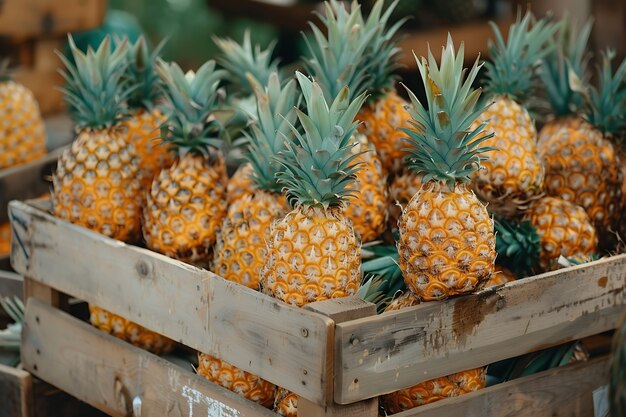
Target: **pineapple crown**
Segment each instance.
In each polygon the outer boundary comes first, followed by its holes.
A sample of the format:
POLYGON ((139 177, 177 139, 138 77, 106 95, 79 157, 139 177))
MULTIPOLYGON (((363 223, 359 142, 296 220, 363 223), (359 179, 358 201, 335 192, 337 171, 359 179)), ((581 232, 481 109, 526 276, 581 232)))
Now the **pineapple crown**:
POLYGON ((626 126, 626 90, 623 85, 626 81, 626 60, 622 61, 618 68, 613 73, 611 62, 615 55, 614 51, 609 49, 603 53, 602 61, 601 65, 598 69, 598 87, 592 86, 585 88, 582 82, 574 76, 572 76, 574 88, 581 92, 585 98, 586 105, 585 112, 585 117, 588 122, 608 136, 618 135, 623 131, 626 126))
POLYGON ((307 114, 297 108, 295 111, 305 134, 301 134, 296 126, 289 124, 295 140, 286 144, 286 150, 278 154, 277 159, 284 169, 277 174, 278 181, 285 186, 288 201, 295 207, 302 205, 322 208, 341 207, 345 204, 348 197, 354 196, 355 190, 352 186, 359 167, 355 160, 361 153, 352 153, 352 148, 357 144, 352 138, 358 123, 353 120, 366 99, 364 93, 352 100, 347 86, 342 89, 329 106, 320 85, 297 71, 296 75, 306 103, 307 114))
POLYGON ((376 244, 362 247, 362 253, 363 259, 361 268, 363 273, 363 282, 358 291, 357 295, 362 299, 376 304, 378 313, 382 312, 394 298, 398 293, 406 290, 406 285, 398 263, 398 251, 396 247, 392 245, 386 245, 376 244))
POLYGON ((516 21, 510 26, 506 43, 496 23, 490 22, 495 36, 495 42, 490 39, 488 47, 492 62, 485 63, 487 81, 486 90, 493 95, 507 95, 519 102, 524 102, 531 94, 537 67, 540 63, 542 58, 555 47, 552 39, 560 26, 543 19, 536 22, 531 26, 532 16, 529 11, 522 19, 519 12, 516 21))
POLYGON ((168 118, 161 128, 161 137, 173 146, 174 151, 181 155, 190 153, 210 158, 214 156, 212 149, 220 149, 223 143, 218 134, 221 130, 221 126, 213 113, 217 110, 218 98, 218 87, 227 72, 215 69, 215 61, 211 60, 203 64, 196 72, 190 71, 185 74, 176 63, 167 63, 159 59, 155 68, 163 83, 162 87, 166 103, 168 118))
POLYGON ((533 275, 539 262, 541 247, 540 239, 535 229, 529 221, 516 222, 496 219, 494 222, 494 228, 496 232, 496 251, 498 255, 497 261, 511 269, 514 274, 519 277, 524 277, 533 275))
POLYGON ((561 23, 561 28, 556 39, 557 48, 553 49, 542 61, 542 70, 540 74, 551 108, 556 116, 564 116, 577 114, 582 106, 582 96, 572 88, 570 81, 571 73, 582 80, 587 80, 587 66, 589 59, 589 54, 585 51, 591 32, 592 22, 588 21, 580 31, 564 17, 561 23))
MULTIPOLYGON (((160 87, 160 80, 156 71, 155 66, 156 61, 166 41, 162 41, 151 53, 144 37, 140 36, 135 43, 131 45, 127 50, 127 57, 129 64, 126 69, 125 76, 130 86, 137 86, 128 98, 128 104, 131 109, 145 109, 152 110, 155 104, 162 96, 162 91, 160 87)), ((119 43, 118 39, 115 43, 119 43)))
POLYGON ((309 22, 313 35, 304 37, 309 54, 305 61, 306 71, 318 81, 326 97, 330 101, 339 95, 344 86, 348 86, 354 97, 360 94, 368 88, 367 73, 372 64, 367 58, 366 52, 380 27, 373 23, 364 24, 361 7, 355 0, 352 4, 349 13, 344 4, 334 0, 324 3, 325 14, 319 16, 325 31, 309 22))
POLYGON ((439 67, 429 47, 428 59, 415 57, 425 90, 428 109, 424 106, 410 89, 405 86, 412 104, 406 107, 412 117, 411 128, 401 129, 408 135, 409 153, 406 161, 408 168, 424 175, 424 183, 433 180, 444 182, 451 188, 458 182, 470 182, 469 175, 480 167, 480 162, 487 158, 480 155, 491 148, 480 146, 482 142, 492 137, 493 133, 485 134, 486 121, 474 129, 469 128, 485 108, 476 108, 481 93, 480 89, 473 90, 471 86, 477 75, 481 66, 478 58, 465 78, 463 69, 464 53, 463 43, 456 55, 452 39, 449 34, 447 44, 442 50, 441 62, 439 67))
POLYGON ((256 112, 253 116, 254 121, 250 128, 251 132, 247 135, 249 139, 249 147, 245 158, 250 162, 253 169, 253 180, 260 189, 280 193, 282 186, 278 183, 276 175, 283 167, 273 157, 285 149, 285 138, 290 137, 291 127, 295 122, 296 118, 294 107, 298 105, 299 97, 294 79, 289 80, 281 89, 281 82, 277 72, 272 72, 269 77, 268 84, 264 87, 250 75, 250 83, 255 86, 256 104, 256 112))
POLYGON ((110 128, 128 116, 128 110, 125 103, 137 86, 129 86, 129 80, 123 77, 128 64, 126 57, 129 42, 125 39, 120 41, 112 52, 110 36, 105 37, 95 52, 90 46, 85 54, 77 48, 71 35, 67 36, 74 64, 60 52, 56 52, 66 68, 60 71, 66 82, 65 86, 61 89, 69 106, 69 110, 79 128, 98 129, 110 128))
POLYGON ((218 60, 219 64, 225 68, 229 73, 230 81, 235 85, 237 90, 245 96, 250 96, 254 94, 254 87, 249 81, 247 74, 249 73, 262 85, 268 85, 270 74, 277 71, 278 67, 278 60, 272 60, 272 55, 276 42, 272 42, 265 50, 261 49, 260 45, 252 45, 250 37, 250 30, 245 31, 242 45, 229 38, 220 38, 214 35, 213 40, 223 54, 218 60))

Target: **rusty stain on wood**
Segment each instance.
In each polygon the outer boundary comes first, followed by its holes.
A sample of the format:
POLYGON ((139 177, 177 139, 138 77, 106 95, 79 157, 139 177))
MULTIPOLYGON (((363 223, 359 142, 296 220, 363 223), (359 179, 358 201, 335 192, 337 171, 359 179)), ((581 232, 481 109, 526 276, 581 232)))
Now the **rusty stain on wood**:
POLYGON ((609 277, 605 276, 598 279, 598 285, 603 288, 605 288, 608 282, 608 278, 609 277))
POLYGON ((461 346, 465 346, 467 339, 482 322, 486 316, 498 311, 504 307, 506 303, 495 291, 482 293, 477 295, 479 302, 477 303, 475 299, 464 297, 460 298, 454 305, 452 322, 453 332, 461 346))

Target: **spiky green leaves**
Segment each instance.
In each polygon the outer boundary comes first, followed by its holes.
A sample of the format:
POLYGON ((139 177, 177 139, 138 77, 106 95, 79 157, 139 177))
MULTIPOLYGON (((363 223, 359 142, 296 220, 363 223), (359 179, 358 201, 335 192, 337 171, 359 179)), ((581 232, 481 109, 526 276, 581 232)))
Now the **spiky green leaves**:
POLYGON ((282 89, 278 73, 274 72, 270 75, 266 88, 262 86, 255 80, 251 78, 250 83, 255 86, 256 104, 256 114, 253 115, 254 121, 251 127, 251 132, 248 136, 250 141, 246 156, 253 169, 253 179, 259 189, 280 193, 283 186, 278 183, 276 175, 282 168, 280 164, 274 157, 284 150, 286 138, 291 136, 291 127, 296 121, 295 107, 298 102, 298 93, 293 79, 286 83, 282 89))
POLYGON ((427 107, 424 106, 410 89, 406 88, 412 103, 408 108, 412 121, 412 129, 402 128, 408 136, 410 154, 407 158, 407 166, 416 172, 424 175, 423 183, 433 180, 444 182, 451 188, 458 182, 469 182, 469 175, 479 167, 481 161, 486 159, 480 154, 492 148, 479 146, 494 135, 485 133, 486 122, 473 129, 469 129, 484 109, 476 106, 481 93, 480 89, 473 90, 471 86, 477 75, 481 66, 477 59, 465 78, 463 69, 464 49, 463 44, 456 55, 452 40, 449 36, 445 47, 442 51, 440 66, 429 49, 428 59, 415 57, 425 90, 427 107))
POLYGON ((296 71, 297 78, 306 103, 307 112, 295 110, 305 132, 303 136, 295 126, 291 124, 291 130, 296 139, 292 142, 288 142, 286 150, 276 158, 285 169, 278 173, 278 179, 286 188, 288 201, 294 206, 301 205, 326 208, 343 206, 349 196, 353 196, 356 190, 352 187, 359 167, 355 160, 360 154, 351 152, 356 144, 353 137, 357 124, 354 120, 365 99, 365 94, 361 94, 353 100, 349 99, 350 95, 348 87, 344 87, 329 106, 320 85, 296 71))
POLYGON ((531 225, 529 221, 515 222, 511 222, 503 220, 495 220, 494 224, 494 228, 496 232, 496 251, 498 255, 497 262, 507 267, 519 277, 524 277, 532 275, 536 272, 538 266, 541 249, 541 242, 535 228, 531 225))
POLYGON ((165 43, 161 42, 151 53, 148 47, 147 42, 142 35, 127 50, 127 57, 129 64, 124 75, 133 91, 128 98, 128 104, 131 109, 144 109, 151 110, 162 95, 162 91, 160 87, 160 81, 155 68, 156 61, 165 43))
POLYGON ((384 312, 383 311, 398 293, 406 290, 406 285, 400 268, 398 264, 398 252, 396 247, 392 245, 372 245, 362 248, 363 260, 361 268, 364 275, 363 282, 358 291, 357 295, 362 299, 376 304, 378 313, 384 312), (366 258, 366 254, 371 255, 366 258))
POLYGON ((278 60, 272 60, 272 54, 275 46, 275 42, 271 43, 265 51, 258 45, 252 45, 250 38, 250 32, 246 30, 242 44, 240 44, 231 39, 225 38, 213 37, 215 44, 219 47, 223 54, 218 60, 219 64, 223 66, 228 72, 230 78, 237 90, 245 96, 254 95, 254 87, 249 81, 247 74, 251 74, 261 85, 268 85, 270 73, 277 72, 278 64, 278 60))
POLYGON ((99 129, 110 128, 127 116, 126 100, 133 91, 128 80, 123 77, 128 63, 126 56, 128 45, 126 40, 121 41, 112 52, 110 38, 107 36, 95 51, 90 47, 85 54, 77 48, 71 35, 67 36, 74 64, 60 52, 56 52, 66 68, 60 71, 66 81, 66 85, 62 90, 69 105, 70 112, 79 128, 99 129))
POLYGON ((518 15, 515 23, 510 26, 506 43, 496 23, 490 22, 495 36, 495 42, 490 39, 489 50, 492 61, 485 64, 487 80, 486 89, 491 95, 507 95, 519 102, 524 102, 532 92, 534 79, 537 67, 540 63, 542 58, 554 48, 553 36, 560 26, 542 19, 531 25, 533 18, 530 11, 522 18, 518 15))
POLYGON ((220 149, 223 143, 218 134, 221 126, 213 114, 217 108, 218 100, 218 87, 227 72, 215 69, 215 61, 209 60, 199 68, 197 72, 190 71, 185 74, 176 63, 165 63, 159 59, 156 69, 163 83, 163 90, 166 101, 168 118, 161 130, 161 135, 164 140, 173 145, 174 150, 179 154, 183 155, 189 152, 207 157, 213 157, 212 149, 220 149))
POLYGON ((561 28, 556 39, 557 47, 550 52, 543 60, 540 75, 551 107, 555 116, 565 116, 577 114, 581 110, 582 99, 579 93, 572 88, 570 81, 572 74, 584 82, 588 79, 587 72, 587 67, 589 55, 586 51, 592 25, 591 21, 587 22, 580 30, 565 18, 561 22, 561 28))

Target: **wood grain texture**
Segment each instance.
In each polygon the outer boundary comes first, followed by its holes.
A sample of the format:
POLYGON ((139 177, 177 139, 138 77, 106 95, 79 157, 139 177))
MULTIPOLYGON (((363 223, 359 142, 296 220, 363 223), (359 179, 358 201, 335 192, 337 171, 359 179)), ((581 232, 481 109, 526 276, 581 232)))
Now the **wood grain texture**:
POLYGON ((209 415, 235 417, 270 417, 275 415, 268 410, 198 376, 189 369, 185 369, 100 331, 36 299, 30 299, 28 303, 23 338, 24 367, 33 374, 112 416, 138 415, 136 411, 139 402, 141 416, 204 416, 209 415))
POLYGON ((548 370, 537 374, 500 384, 461 396, 448 399, 393 415, 395 417, 550 417, 555 416, 586 417, 595 415, 592 394, 594 390, 608 383, 608 357, 601 357, 590 361, 548 370))
POLYGON ((0 4, 0 35, 14 38, 37 37, 53 34, 63 34, 70 32, 91 29, 100 25, 103 21, 106 9, 107 0, 3 0, 0 4))
POLYGON ((32 387, 32 380, 31 376, 28 372, 4 365, 0 364, 0 417, 30 417, 33 402, 32 387))
POLYGON ((615 328, 626 303, 626 254, 517 281, 472 295, 460 297, 441 302, 431 302, 378 316, 337 324, 335 336, 339 349, 335 370, 341 372, 335 375, 335 400, 340 403, 350 403, 410 386, 421 381, 488 364, 503 359, 534 351, 615 328))
POLYGON ((235 283, 229 282, 209 272, 146 250, 119 242, 56 218, 38 209, 19 202, 11 202, 10 210, 15 236, 12 249, 12 264, 17 271, 31 279, 111 311, 200 351, 213 355, 288 389, 318 404, 326 404, 326 385, 329 380, 327 347, 332 336, 332 320, 320 314, 293 307, 235 283))

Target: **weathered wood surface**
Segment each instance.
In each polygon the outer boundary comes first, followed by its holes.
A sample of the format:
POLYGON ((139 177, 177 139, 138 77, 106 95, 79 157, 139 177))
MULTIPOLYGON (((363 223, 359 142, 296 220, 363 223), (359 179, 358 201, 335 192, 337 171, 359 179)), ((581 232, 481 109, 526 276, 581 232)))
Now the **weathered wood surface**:
POLYGON ((615 328, 626 304, 626 254, 517 281, 472 295, 452 299, 442 302, 433 302, 377 316, 337 324, 335 336, 340 352, 335 361, 335 401, 344 404, 386 393, 426 380, 534 351, 615 328))
POLYGON ((29 417, 31 412, 33 398, 32 391, 32 380, 31 376, 28 372, 4 365, 0 364, 0 417, 29 417))
POLYGON ((2 170, 0 170, 0 224, 8 221, 8 210, 7 205, 12 200, 22 200, 35 198, 49 192, 52 184, 47 178, 56 166, 56 162, 63 149, 58 149, 49 153, 44 157, 38 160, 25 164, 2 170))
POLYGON ((25 369, 33 374, 112 416, 204 416, 209 415, 235 417, 276 417, 270 411, 194 374, 190 367, 186 370, 165 360, 98 330, 36 299, 29 299, 24 329, 22 355, 25 369))
POLYGON ((608 357, 602 357, 586 362, 568 365, 500 384, 461 396, 444 400, 397 414, 394 417, 548 417, 557 416, 580 417, 594 416, 594 403, 592 395, 594 390, 608 384, 608 357))
POLYGON ((326 386, 329 380, 327 349, 334 325, 332 320, 320 314, 293 307, 232 282, 226 281, 209 272, 146 250, 119 242, 56 218, 34 207, 15 201, 9 205, 14 234, 12 253, 12 266, 24 276, 58 290, 107 309, 193 348, 221 358, 243 369, 261 376, 319 404, 326 403, 326 386))
POLYGON ((38 37, 53 34, 63 34, 70 32, 90 29, 99 26, 103 21, 107 4, 106 0, 3 0, 0 4, 0 36, 15 38, 38 37))

